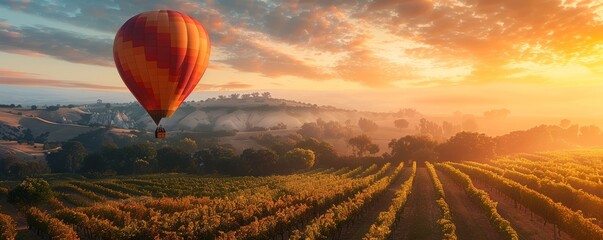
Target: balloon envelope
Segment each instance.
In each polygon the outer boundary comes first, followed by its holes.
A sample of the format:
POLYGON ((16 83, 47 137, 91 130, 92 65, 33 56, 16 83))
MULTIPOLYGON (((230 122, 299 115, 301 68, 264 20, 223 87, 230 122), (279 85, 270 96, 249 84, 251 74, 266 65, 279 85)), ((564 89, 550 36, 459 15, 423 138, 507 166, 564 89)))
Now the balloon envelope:
POLYGON ((128 88, 157 124, 162 118, 171 116, 194 89, 207 68, 210 51, 210 39, 205 29, 198 21, 187 15, 179 12, 167 10, 142 12, 129 19, 118 31, 114 40, 113 53, 116 66, 121 77, 128 88))

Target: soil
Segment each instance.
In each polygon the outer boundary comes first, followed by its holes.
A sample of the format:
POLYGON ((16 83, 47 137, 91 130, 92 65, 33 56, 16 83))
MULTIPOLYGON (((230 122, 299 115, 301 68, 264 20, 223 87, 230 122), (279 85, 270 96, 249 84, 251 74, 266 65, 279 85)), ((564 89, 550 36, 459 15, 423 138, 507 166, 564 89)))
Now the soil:
MULTIPOLYGON (((511 226, 519 233, 521 239, 554 239, 553 230, 553 225, 548 222, 545 226, 543 218, 535 214, 532 215, 530 211, 518 204, 518 207, 515 207, 514 200, 492 188, 478 181, 474 181, 475 186, 489 193, 491 199, 498 202, 497 209, 500 214, 506 219, 511 222, 511 226)), ((563 240, 568 239, 574 239, 562 231, 560 237, 558 234, 557 239, 563 240)))
POLYGON ((394 229, 391 236, 394 239, 425 240, 436 240, 441 239, 441 230, 437 221, 442 216, 436 202, 436 194, 434 185, 426 167, 418 167, 414 183, 413 190, 403 211, 401 220, 394 229))
POLYGON ((411 172, 411 167, 405 167, 400 175, 388 188, 383 194, 372 203, 369 209, 347 228, 343 228, 342 232, 338 239, 362 239, 365 234, 369 231, 370 227, 376 220, 380 212, 388 210, 394 197, 396 192, 400 189, 403 183, 408 179, 411 172))
POLYGON ((452 178, 440 171, 436 171, 442 183, 446 196, 446 200, 451 210, 453 217, 453 221, 456 226, 456 232, 459 239, 504 239, 498 231, 493 227, 485 213, 477 203, 471 200, 462 187, 456 184, 452 179, 452 178))

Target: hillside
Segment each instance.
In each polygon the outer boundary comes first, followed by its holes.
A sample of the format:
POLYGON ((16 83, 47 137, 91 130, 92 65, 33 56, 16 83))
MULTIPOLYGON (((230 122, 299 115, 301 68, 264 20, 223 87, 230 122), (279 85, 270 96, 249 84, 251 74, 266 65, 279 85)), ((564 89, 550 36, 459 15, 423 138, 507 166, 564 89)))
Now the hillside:
MULTIPOLYGON (((162 120, 161 124, 169 130, 216 131, 244 131, 273 128, 282 123, 289 129, 295 129, 301 127, 304 123, 313 122, 319 119, 326 121, 337 121, 343 123, 347 121, 354 124, 362 117, 377 120, 393 120, 393 116, 388 114, 371 113, 340 109, 327 106, 320 106, 281 99, 263 98, 255 99, 209 99, 204 101, 184 103, 172 117, 162 120)), ((144 127, 150 130, 156 127, 149 116, 136 104, 115 107, 115 109, 124 112, 137 122, 139 126, 144 127)), ((388 121, 388 125, 394 125, 388 121)))
POLYGON ((21 134, 15 129, 29 129, 34 137, 49 132, 48 141, 65 141, 86 132, 96 129, 98 127, 81 126, 83 125, 61 123, 56 119, 64 119, 64 117, 69 117, 69 119, 81 119, 82 110, 66 109, 61 109, 61 111, 51 112, 44 110, 8 110, 0 111, 0 137, 7 137, 7 139, 14 139, 10 137, 17 137, 21 134))

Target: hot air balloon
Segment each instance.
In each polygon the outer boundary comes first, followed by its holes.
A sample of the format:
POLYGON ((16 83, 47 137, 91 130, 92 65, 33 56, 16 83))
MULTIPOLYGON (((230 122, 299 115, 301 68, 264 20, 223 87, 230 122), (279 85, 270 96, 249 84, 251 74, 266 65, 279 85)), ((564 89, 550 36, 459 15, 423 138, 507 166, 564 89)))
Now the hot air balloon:
POLYGON ((162 118, 170 117, 194 89, 207 68, 210 52, 210 40, 207 31, 197 20, 185 14, 176 11, 166 10, 160 10, 141 13, 127 20, 118 31, 114 39, 113 52, 114 60, 118 71, 124 83, 158 126, 156 133, 156 138, 165 138, 165 131, 159 124, 162 118))

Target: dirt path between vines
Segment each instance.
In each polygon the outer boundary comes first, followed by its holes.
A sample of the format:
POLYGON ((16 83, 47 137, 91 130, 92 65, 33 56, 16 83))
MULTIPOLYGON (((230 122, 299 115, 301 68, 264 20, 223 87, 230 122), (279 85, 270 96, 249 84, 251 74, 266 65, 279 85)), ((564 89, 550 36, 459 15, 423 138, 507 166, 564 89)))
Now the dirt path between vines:
MULTIPOLYGON (((498 202, 497 209, 500 214, 506 219, 511 222, 511 226, 520 234, 521 239, 554 239, 553 232, 553 225, 549 223, 544 226, 544 220, 538 215, 534 214, 532 219, 530 211, 524 208, 516 208, 513 200, 502 193, 498 192, 497 190, 493 189, 478 181, 474 181, 474 186, 487 192, 492 200, 498 202)), ((558 240, 573 239, 569 235, 562 231, 561 236, 557 236, 558 240)))
POLYGON ((463 188, 455 183, 448 175, 440 171, 436 172, 441 181, 446 195, 446 201, 449 205, 453 217, 453 221, 456 226, 456 232, 459 239, 504 239, 493 226, 492 226, 484 212, 479 205, 470 199, 463 188))
POLYGON ((441 230, 437 222, 441 214, 436 202, 436 195, 432 180, 426 167, 418 167, 413 185, 413 189, 406 205, 403 211, 401 220, 393 230, 391 237, 395 239, 424 240, 436 240, 441 239, 441 230))
POLYGON ((396 191, 400 189, 403 183, 408 179, 410 174, 412 170, 411 167, 406 166, 402 171, 400 175, 388 188, 372 205, 368 210, 353 223, 347 228, 344 227, 338 239, 343 239, 350 240, 361 239, 369 231, 370 227, 375 221, 378 215, 381 211, 385 211, 390 207, 391 203, 396 191))

